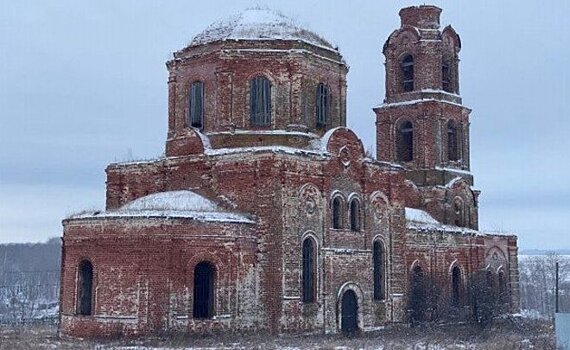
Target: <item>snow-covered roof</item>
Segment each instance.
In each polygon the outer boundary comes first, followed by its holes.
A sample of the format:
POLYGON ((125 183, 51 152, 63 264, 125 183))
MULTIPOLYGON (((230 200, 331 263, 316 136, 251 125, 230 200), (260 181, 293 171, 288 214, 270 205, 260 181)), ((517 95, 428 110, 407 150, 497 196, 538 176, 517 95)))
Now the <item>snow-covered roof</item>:
POLYGON ((416 231, 442 232, 463 234, 470 235, 483 235, 484 233, 468 228, 442 224, 425 211, 418 209, 405 207, 406 225, 407 229, 412 229, 416 231))
POLYGON ((188 190, 181 190, 179 191, 169 191, 156 193, 139 198, 122 206, 121 208, 112 210, 88 212, 70 216, 69 219, 104 218, 138 217, 147 218, 153 217, 168 218, 183 218, 192 219, 197 221, 214 222, 255 223, 252 219, 243 214, 226 212, 222 209, 214 202, 200 195, 188 190))
POLYGON ((406 207, 405 209, 406 221, 411 222, 429 224, 440 224, 437 220, 433 218, 430 214, 425 211, 419 209, 411 208, 406 207))
POLYGON ((210 212, 215 211, 219 211, 218 206, 212 201, 191 191, 185 190, 173 191, 154 193, 137 199, 124 205, 121 209, 124 210, 166 210, 189 211, 206 211, 210 212))
POLYGON ((277 11, 261 7, 247 9, 240 13, 214 23, 209 26, 201 33, 195 36, 190 45, 192 46, 204 44, 222 40, 296 40, 301 41, 330 50, 334 50, 333 46, 327 41, 313 32, 301 27, 290 18, 277 11))

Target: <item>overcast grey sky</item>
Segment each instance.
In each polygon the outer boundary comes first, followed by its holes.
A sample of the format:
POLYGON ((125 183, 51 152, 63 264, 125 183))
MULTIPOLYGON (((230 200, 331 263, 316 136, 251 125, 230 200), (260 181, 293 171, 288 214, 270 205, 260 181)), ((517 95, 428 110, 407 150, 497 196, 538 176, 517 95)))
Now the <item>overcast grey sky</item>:
MULTIPOLYGON (((375 133, 373 108, 382 101, 384 93, 383 44, 388 35, 399 26, 398 8, 419 3, 408 1, 333 1, 294 0, 174 1, 96 1, 0 0, 0 242, 40 241, 61 234, 61 218, 83 209, 104 207, 105 185, 104 169, 109 162, 134 158, 150 158, 162 155, 167 127, 167 74, 164 64, 171 52, 181 48, 211 22, 259 4, 280 10, 339 46, 350 67, 348 79, 348 123, 368 146, 374 143, 375 133)), ((570 126, 569 90, 570 34, 569 20, 570 0, 529 1, 502 0, 430 2, 443 8, 442 25, 452 24, 462 38, 460 75, 463 103, 474 110, 471 116, 472 170, 475 174, 476 188, 481 189, 480 225, 484 229, 511 231, 518 234, 520 248, 570 248, 570 185, 566 178, 569 172, 570 126)))

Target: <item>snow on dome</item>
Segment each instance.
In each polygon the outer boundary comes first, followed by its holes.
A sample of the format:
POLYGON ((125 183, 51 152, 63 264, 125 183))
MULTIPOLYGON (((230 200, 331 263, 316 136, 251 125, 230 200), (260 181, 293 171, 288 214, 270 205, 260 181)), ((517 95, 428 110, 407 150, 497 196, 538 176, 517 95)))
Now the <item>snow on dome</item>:
POLYGON ((120 208, 105 211, 85 212, 70 216, 69 219, 118 218, 183 218, 206 222, 256 223, 251 218, 243 214, 227 212, 220 208, 212 201, 200 195, 188 190, 155 193, 145 196, 128 203, 120 208))
POLYGON ((239 14, 231 16, 223 20, 213 23, 201 33, 194 37, 190 45, 192 46, 204 44, 222 40, 272 40, 276 39, 287 40, 298 40, 329 49, 334 49, 330 43, 318 35, 308 30, 301 27, 290 18, 277 11, 261 7, 247 9, 239 14))
POLYGON ((137 199, 121 207, 121 210, 165 210, 188 211, 205 211, 210 212, 219 210, 218 206, 212 201, 191 191, 184 190, 180 191, 174 191, 155 193, 137 199))

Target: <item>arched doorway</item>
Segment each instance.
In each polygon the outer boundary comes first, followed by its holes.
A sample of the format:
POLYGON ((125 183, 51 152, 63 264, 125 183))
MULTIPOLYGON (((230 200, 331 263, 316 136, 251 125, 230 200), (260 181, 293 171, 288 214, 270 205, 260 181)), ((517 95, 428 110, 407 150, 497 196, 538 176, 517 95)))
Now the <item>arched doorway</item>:
POLYGON ((341 318, 341 329, 344 334, 355 334, 358 330, 358 303, 356 293, 352 290, 348 290, 342 295, 341 318))
POLYGON ((214 281, 214 268, 212 264, 208 262, 202 262, 197 264, 194 270, 194 292, 193 313, 193 317, 201 319, 213 317, 214 281))

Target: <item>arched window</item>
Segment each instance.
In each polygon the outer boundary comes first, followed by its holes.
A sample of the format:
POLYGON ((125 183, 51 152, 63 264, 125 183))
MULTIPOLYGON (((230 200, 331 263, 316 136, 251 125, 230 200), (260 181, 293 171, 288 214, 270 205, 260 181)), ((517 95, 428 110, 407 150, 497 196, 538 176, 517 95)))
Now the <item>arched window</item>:
POLYGON ((350 227, 352 231, 359 231, 360 229, 360 203, 358 199, 354 198, 350 201, 350 227))
POLYGON ((407 55, 402 59, 401 64, 402 86, 403 92, 409 92, 414 90, 414 60, 411 55, 407 55))
POLYGON ((407 162, 413 160, 413 124, 409 121, 403 121, 399 126, 397 130, 397 140, 396 149, 397 157, 398 161, 402 161, 407 162))
POLYGON ((333 198, 332 205, 332 225, 333 229, 341 229, 342 227, 343 221, 342 219, 343 215, 342 204, 342 200, 339 195, 333 198))
POLYGON ((461 227, 465 226, 465 215, 464 204, 463 200, 459 197, 455 197, 453 206, 454 210, 455 220, 455 226, 461 227))
POLYGON ((445 91, 449 92, 453 92, 453 89, 451 81, 451 77, 450 66, 448 62, 444 59, 442 62, 442 89, 445 91))
POLYGON ((374 295, 374 300, 385 300, 385 263, 384 248, 382 243, 378 240, 373 243, 373 261, 374 295))
POLYGON ((454 266, 452 270, 452 281, 451 286, 452 284, 451 293, 452 301, 453 305, 457 306, 460 305, 463 291, 462 288, 462 274, 460 269, 458 266, 454 266))
POLYGON ((80 263, 78 268, 77 305, 77 314, 82 315, 92 315, 93 286, 93 266, 89 261, 85 260, 80 263))
POLYGON ((265 76, 257 76, 250 81, 250 111, 251 123, 254 125, 271 125, 271 83, 265 76))
POLYGON ((316 287, 315 279, 316 275, 315 253, 315 249, 313 241, 311 238, 307 238, 303 241, 302 254, 302 274, 303 288, 302 292, 303 302, 309 303, 315 301, 316 287))
POLYGON ((191 126, 197 128, 203 128, 204 97, 204 83, 200 81, 196 81, 191 84, 191 87, 189 93, 189 117, 191 126))
POLYGON ((214 311, 214 266, 208 262, 201 262, 194 267, 194 289, 193 312, 193 317, 200 319, 212 318, 214 311))
POLYGON ((316 123, 317 127, 326 127, 328 123, 329 119, 330 107, 330 92, 329 87, 322 83, 319 83, 317 87, 316 96, 316 123))
POLYGON ((459 150, 459 136, 458 129, 455 122, 451 119, 447 124, 447 141, 448 159, 452 161, 456 161, 460 159, 459 150))

